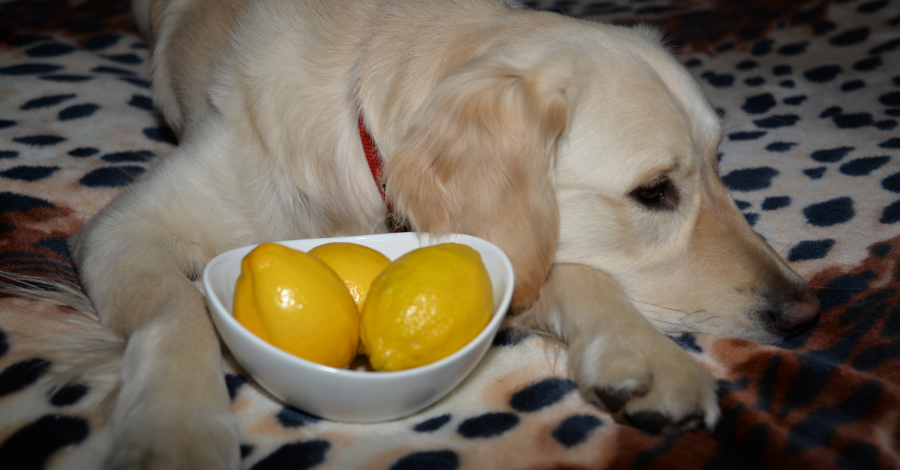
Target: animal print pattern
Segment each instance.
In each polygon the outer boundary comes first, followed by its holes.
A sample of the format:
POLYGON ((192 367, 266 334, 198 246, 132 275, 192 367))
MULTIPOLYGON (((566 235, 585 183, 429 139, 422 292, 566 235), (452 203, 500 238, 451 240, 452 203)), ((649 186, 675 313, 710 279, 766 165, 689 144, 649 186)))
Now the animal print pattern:
MULTIPOLYGON (((723 415, 716 429, 663 438, 620 425, 582 399, 565 371, 566 352, 538 336, 515 337, 503 329, 477 370, 447 397, 416 415, 396 421, 362 425, 326 421, 274 400, 226 356, 225 377, 242 433, 242 467, 249 469, 328 469, 653 468, 867 469, 900 467, 900 133, 900 0, 816 1, 621 0, 598 2, 584 1, 526 2, 527 6, 600 21, 656 24, 723 118, 720 172, 749 223, 810 282, 823 304, 822 320, 810 332, 775 346, 707 335, 682 335, 671 338, 697 358, 718 381, 723 415)), ((125 0, 21 0, 0 5, 0 271, 76 281, 63 240, 172 149, 175 140, 151 109, 146 42, 136 34, 125 0)), ((77 333, 107 338, 95 321, 49 303, 0 297, 0 469, 97 469, 110 444, 107 396, 116 386, 96 371, 68 370, 67 338, 77 333)), ((112 338, 107 345, 113 350, 122 346, 112 338)))

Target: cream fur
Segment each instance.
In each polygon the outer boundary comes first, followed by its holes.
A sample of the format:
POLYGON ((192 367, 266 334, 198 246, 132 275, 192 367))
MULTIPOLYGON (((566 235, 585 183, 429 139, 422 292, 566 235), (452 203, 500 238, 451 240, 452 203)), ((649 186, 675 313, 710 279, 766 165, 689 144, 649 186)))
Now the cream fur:
POLYGON ((128 339, 113 423, 117 430, 108 468, 237 468, 238 439, 222 378, 218 345, 200 294, 189 281, 215 254, 243 245, 276 240, 385 232, 387 211, 366 164, 356 126, 360 111, 383 157, 387 195, 400 215, 421 232, 462 232, 484 237, 504 249, 515 265, 517 324, 550 331, 569 344, 570 369, 585 397, 610 411, 618 420, 653 431, 671 432, 715 422, 719 414, 712 380, 694 360, 660 332, 696 331, 773 341, 815 319, 819 306, 807 285, 749 228, 718 177, 716 150, 721 135, 718 120, 697 85, 648 29, 614 27, 511 7, 499 0, 259 0, 135 0, 136 19, 151 40, 155 102, 182 140, 173 153, 98 215, 69 243, 81 280, 105 327, 128 339), (655 181, 667 181, 666 200, 650 208, 635 194, 655 181))

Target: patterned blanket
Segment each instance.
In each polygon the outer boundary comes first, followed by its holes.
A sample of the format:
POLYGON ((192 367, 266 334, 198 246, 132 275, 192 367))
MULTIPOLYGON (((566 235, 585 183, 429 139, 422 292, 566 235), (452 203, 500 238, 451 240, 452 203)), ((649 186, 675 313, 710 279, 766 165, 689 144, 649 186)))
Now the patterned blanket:
MULTIPOLYGON (((775 346, 706 335, 681 335, 673 339, 698 358, 718 381, 723 416, 716 429, 663 438, 620 425, 581 398, 565 370, 565 351, 535 335, 517 339, 502 331, 483 362, 465 382, 444 399, 414 416, 391 422, 361 425, 324 421, 274 400, 231 360, 226 359, 226 379, 242 432, 242 467, 256 469, 441 469, 648 468, 875 469, 900 468, 900 53, 900 0, 761 0, 623 0, 592 2, 583 1, 529 2, 532 7, 590 19, 623 23, 653 22, 663 29, 680 59, 699 80, 723 118, 726 132, 721 149, 721 173, 748 222, 812 284, 824 307, 820 324, 801 336, 775 346)), ((0 271, 77 281, 63 241, 126 186, 154 166, 176 142, 152 110, 146 43, 136 32, 125 0, 19 0, 0 3, 0 271)), ((97 469, 111 442, 106 396, 116 385, 98 379, 102 374, 65 368, 71 338, 89 336, 113 349, 122 347, 92 320, 52 303, 9 297, 0 298, 0 469, 97 469)))

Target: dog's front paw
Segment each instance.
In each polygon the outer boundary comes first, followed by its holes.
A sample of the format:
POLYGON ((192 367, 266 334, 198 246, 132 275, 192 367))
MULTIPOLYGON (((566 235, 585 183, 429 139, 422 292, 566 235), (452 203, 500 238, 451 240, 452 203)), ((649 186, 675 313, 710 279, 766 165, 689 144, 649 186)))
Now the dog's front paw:
POLYGON ((236 420, 229 410, 219 410, 204 406, 192 409, 175 403, 168 409, 152 409, 147 406, 141 406, 128 412, 122 419, 114 423, 114 436, 111 451, 103 467, 108 470, 192 470, 196 469, 213 470, 237 470, 240 461, 239 436, 236 420))
POLYGON ((714 381, 691 356, 672 341, 659 333, 648 342, 614 341, 597 339, 579 350, 571 351, 572 365, 581 392, 587 400, 608 411, 616 421, 652 433, 672 434, 702 427, 712 428, 720 415, 714 381))

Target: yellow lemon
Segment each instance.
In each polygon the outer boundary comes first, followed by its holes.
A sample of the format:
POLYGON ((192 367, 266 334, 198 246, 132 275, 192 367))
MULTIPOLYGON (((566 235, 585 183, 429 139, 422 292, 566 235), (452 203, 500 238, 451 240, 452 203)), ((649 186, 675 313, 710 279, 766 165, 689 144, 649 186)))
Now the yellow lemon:
POLYGON ((374 370, 381 371, 402 370, 429 364, 445 357, 460 349, 480 333, 490 320, 493 306, 492 286, 479 252, 465 245, 449 243, 424 247, 410 252, 391 263, 373 282, 362 313, 361 339, 374 370))
POLYGON ((344 282, 361 313, 372 282, 390 263, 390 259, 376 250, 358 244, 342 242, 334 242, 321 245, 309 250, 308 254, 315 256, 332 268, 344 282))
POLYGON ((263 244, 251 251, 242 261, 242 271, 236 286, 233 311, 235 319, 261 338, 284 351, 314 362, 338 368, 346 367, 356 356, 359 340, 360 316, 353 300, 339 276, 323 262, 314 256, 276 244, 263 244))

